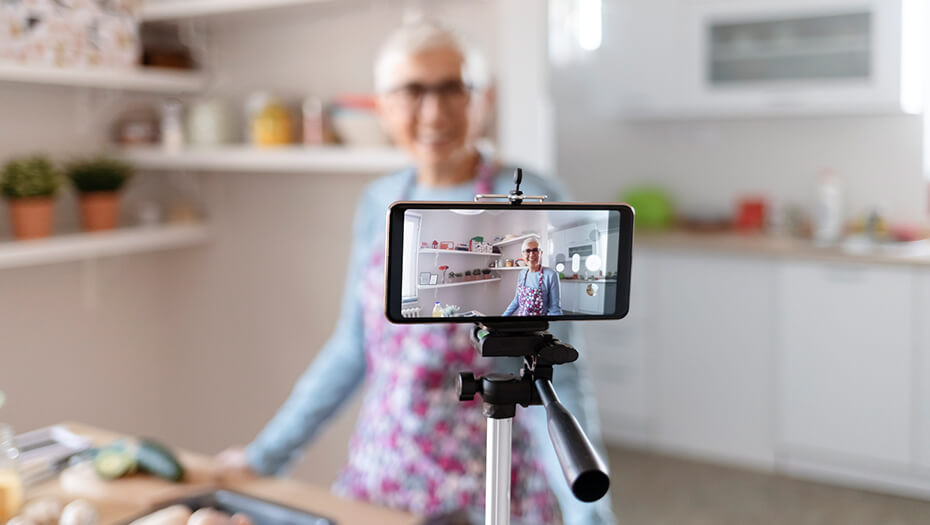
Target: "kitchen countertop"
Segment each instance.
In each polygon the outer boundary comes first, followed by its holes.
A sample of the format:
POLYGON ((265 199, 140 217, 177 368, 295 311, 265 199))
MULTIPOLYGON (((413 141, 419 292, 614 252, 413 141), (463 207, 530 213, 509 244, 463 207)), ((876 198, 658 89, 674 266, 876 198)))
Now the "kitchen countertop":
POLYGON ((865 251, 852 251, 852 244, 845 250, 842 244, 833 246, 818 246, 809 240, 756 234, 724 233, 698 233, 673 231, 662 233, 647 233, 637 232, 634 237, 634 254, 636 247, 663 250, 705 252, 787 259, 800 259, 831 262, 870 263, 915 266, 930 266, 930 245, 919 254, 913 255, 900 254, 875 248, 863 247, 865 251))
MULTIPOLYGON (((340 525, 366 525, 376 523, 380 525, 417 525, 421 520, 409 514, 364 503, 343 499, 331 494, 329 490, 292 480, 276 478, 253 478, 215 484, 211 488, 224 488, 322 515, 332 519, 340 525)), ((138 501, 116 501, 112 498, 93 499, 84 495, 79 496, 91 501, 99 513, 101 525, 107 525, 124 521, 148 510, 153 502, 170 500, 201 492, 207 488, 202 484, 174 485, 170 491, 156 491, 149 499, 149 504, 138 501)), ((52 479, 27 489, 27 499, 44 496, 52 496, 66 502, 80 497, 64 490, 58 479, 52 479)), ((97 445, 107 443, 124 436, 78 423, 63 423, 71 432, 88 437, 97 445)), ((177 451, 182 462, 187 466, 193 463, 201 466, 209 463, 209 457, 184 451, 177 451)), ((106 483, 115 485, 133 478, 106 483)))

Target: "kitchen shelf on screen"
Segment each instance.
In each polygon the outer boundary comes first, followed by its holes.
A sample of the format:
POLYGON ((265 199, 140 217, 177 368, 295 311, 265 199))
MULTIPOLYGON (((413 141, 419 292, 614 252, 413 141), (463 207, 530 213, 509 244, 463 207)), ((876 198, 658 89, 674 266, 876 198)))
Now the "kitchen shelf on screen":
POLYGON ((501 241, 496 242, 492 243, 492 246, 503 246, 523 241, 529 238, 534 238, 539 239, 540 237, 538 234, 532 233, 528 234, 522 235, 501 241))
POLYGON ((178 20, 190 18, 211 16, 242 12, 265 10, 277 8, 334 1, 332 0, 148 0, 143 3, 141 14, 142 21, 178 20))
POLYGON ((140 67, 131 69, 83 68, 72 68, 0 62, 0 82, 19 83, 73 87, 82 87, 154 93, 192 93, 201 90, 205 83, 205 76, 199 72, 180 71, 161 68, 146 68, 140 67))
POLYGON ((359 148, 336 146, 286 146, 270 148, 259 148, 243 145, 230 145, 214 147, 194 147, 175 152, 169 152, 157 146, 129 147, 115 151, 117 155, 140 170, 159 171, 184 171, 254 173, 329 173, 384 174, 399 170, 409 165, 408 156, 396 148, 359 148))
POLYGON ((498 277, 499 278, 484 279, 472 281, 467 281, 463 282, 442 284, 432 285, 418 285, 418 290, 425 290, 443 288, 462 286, 469 285, 474 285, 498 281, 502 280, 498 277))
POLYGON ((485 253, 466 251, 456 250, 440 249, 422 248, 418 251, 421 255, 428 254, 458 254, 463 255, 486 256, 500 256, 500 253, 485 253))
POLYGON ((207 227, 200 224, 179 224, 150 227, 133 227, 101 232, 64 234, 36 240, 13 240, 0 242, 0 269, 22 267, 90 259, 101 257, 167 250, 193 246, 205 243, 209 238, 207 227))

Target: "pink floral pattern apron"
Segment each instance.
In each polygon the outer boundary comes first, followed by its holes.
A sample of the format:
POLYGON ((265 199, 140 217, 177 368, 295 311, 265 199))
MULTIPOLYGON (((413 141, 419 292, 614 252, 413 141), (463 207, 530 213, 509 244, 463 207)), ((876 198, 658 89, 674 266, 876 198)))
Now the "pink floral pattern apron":
POLYGON ((543 272, 541 267, 539 273, 540 274, 537 288, 531 288, 526 286, 526 280, 530 272, 528 269, 524 276, 523 282, 519 286, 517 291, 518 299, 518 305, 517 316, 539 316, 544 315, 543 306, 543 293, 542 289, 543 283, 543 272))
MULTIPOLYGON (((383 238, 375 249, 360 286, 366 362, 366 391, 356 429, 349 445, 349 459, 334 486, 334 491, 343 496, 409 511, 421 515, 435 515, 461 509, 482 511, 484 506, 486 423, 479 401, 459 402, 456 389, 458 372, 473 371, 476 376, 492 373, 493 360, 478 356, 469 339, 470 325, 395 325, 388 322, 383 312, 384 282, 383 238)), ((511 481, 511 513, 514 520, 542 525, 554 522, 558 510, 540 463, 535 457, 526 423, 527 414, 519 410, 514 422, 511 481)), ((486 189, 476 184, 477 192, 489 193, 489 184, 485 183, 486 189)))

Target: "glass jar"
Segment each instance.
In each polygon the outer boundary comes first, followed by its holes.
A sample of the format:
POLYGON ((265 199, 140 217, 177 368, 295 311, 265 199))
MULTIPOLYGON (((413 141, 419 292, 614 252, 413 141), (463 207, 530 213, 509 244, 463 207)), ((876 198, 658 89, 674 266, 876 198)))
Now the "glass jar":
POLYGON ((13 430, 10 426, 0 423, 0 523, 4 523, 18 513, 23 501, 23 485, 18 461, 19 453, 15 443, 13 430))

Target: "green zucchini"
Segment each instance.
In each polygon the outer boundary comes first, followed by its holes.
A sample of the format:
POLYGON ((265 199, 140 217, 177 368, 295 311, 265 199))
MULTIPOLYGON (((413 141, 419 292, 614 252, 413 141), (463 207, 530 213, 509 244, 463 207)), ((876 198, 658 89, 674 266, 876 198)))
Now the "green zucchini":
POLYGON ((136 459, 132 453, 122 448, 112 447, 100 449, 93 460, 93 464, 95 471, 100 478, 107 480, 112 480, 120 478, 134 472, 137 466, 136 459))
POLYGON ((169 481, 178 482, 184 479, 184 470, 177 458, 168 448, 150 439, 141 439, 138 444, 135 459, 140 470, 169 481))

